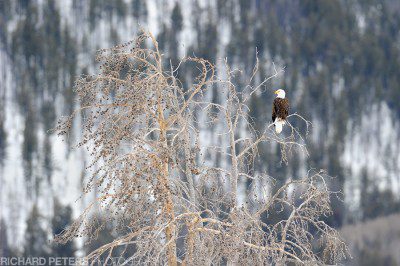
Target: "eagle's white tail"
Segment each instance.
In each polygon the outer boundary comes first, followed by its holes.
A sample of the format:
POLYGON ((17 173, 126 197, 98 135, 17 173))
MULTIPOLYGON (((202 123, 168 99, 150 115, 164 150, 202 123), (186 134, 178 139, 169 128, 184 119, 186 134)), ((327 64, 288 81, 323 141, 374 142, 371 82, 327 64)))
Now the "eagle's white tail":
POLYGON ((281 133, 283 128, 283 126, 285 123, 285 121, 279 118, 276 118, 274 123, 275 125, 275 130, 277 134, 281 133))

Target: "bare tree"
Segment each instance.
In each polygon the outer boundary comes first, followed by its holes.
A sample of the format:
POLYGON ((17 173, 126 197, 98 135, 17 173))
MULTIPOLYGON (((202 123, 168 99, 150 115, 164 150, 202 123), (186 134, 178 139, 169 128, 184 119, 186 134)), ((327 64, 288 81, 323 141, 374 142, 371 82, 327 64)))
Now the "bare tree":
MULTIPOLYGON (((83 120, 83 139, 77 146, 87 148, 92 158, 91 175, 84 192, 88 193, 96 187, 100 194, 70 227, 57 237, 58 242, 65 242, 78 236, 93 239, 105 223, 113 224, 119 233, 119 237, 89 254, 86 258, 93 263, 101 256, 111 257, 125 252, 125 264, 211 265, 219 264, 257 265, 294 263, 298 264, 335 263, 346 256, 346 247, 335 229, 328 226, 321 218, 331 213, 330 198, 332 194, 325 183, 326 175, 320 171, 316 172, 310 171, 307 176, 294 180, 290 180, 272 193, 273 182, 266 186, 265 180, 272 181, 268 175, 255 171, 252 163, 257 158, 259 145, 264 142, 277 142, 281 147, 283 161, 288 162, 287 154, 296 149, 307 153, 303 138, 298 129, 290 125, 290 132, 284 137, 276 135, 267 123, 262 133, 254 129, 247 104, 251 95, 281 72, 274 69, 274 74, 257 85, 250 85, 242 89, 236 88, 232 78, 233 73, 226 63, 219 70, 220 74, 215 74, 215 66, 201 58, 185 58, 174 68, 166 69, 157 42, 150 33, 143 33, 134 41, 113 48, 100 51, 97 58, 101 63, 99 75, 83 77, 76 82, 76 90, 80 100, 80 108, 69 117, 61 119, 57 127, 59 134, 68 134, 74 117, 81 113, 83 120), (247 192, 253 204, 241 202, 238 183, 241 179, 252 179, 252 185, 247 192), (220 145, 211 145, 200 138, 203 129, 214 124, 219 128, 210 132, 213 138, 221 140, 220 145), (225 97, 220 105, 207 100, 206 90, 215 85, 219 93, 225 97), (184 86, 175 77, 176 72, 183 68, 192 75, 193 85, 184 86), (205 154, 217 153, 228 162, 227 167, 218 167, 206 158, 205 154), (108 219, 102 222, 91 219, 95 206, 99 206, 108 219), (267 218, 280 212, 285 215, 279 221, 271 222, 267 218)), ((250 84, 258 70, 257 62, 250 84)), ((304 118, 294 113, 291 118, 304 118)))

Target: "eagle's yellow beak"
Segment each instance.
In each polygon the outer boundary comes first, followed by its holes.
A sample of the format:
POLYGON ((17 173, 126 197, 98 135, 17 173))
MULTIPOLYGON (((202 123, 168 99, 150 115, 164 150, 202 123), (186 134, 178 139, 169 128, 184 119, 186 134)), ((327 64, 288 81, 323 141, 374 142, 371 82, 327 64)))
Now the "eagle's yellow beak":
POLYGON ((274 93, 274 94, 278 94, 278 90, 277 89, 274 93))

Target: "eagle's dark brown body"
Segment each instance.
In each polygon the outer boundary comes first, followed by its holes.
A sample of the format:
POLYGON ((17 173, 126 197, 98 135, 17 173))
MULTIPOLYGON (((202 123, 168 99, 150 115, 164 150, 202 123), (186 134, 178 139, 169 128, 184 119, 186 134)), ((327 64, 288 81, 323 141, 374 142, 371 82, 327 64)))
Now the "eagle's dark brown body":
POLYGON ((288 115, 289 107, 289 103, 288 99, 284 98, 275 98, 273 103, 272 114, 272 122, 275 122, 275 120, 277 117, 285 121, 288 115))

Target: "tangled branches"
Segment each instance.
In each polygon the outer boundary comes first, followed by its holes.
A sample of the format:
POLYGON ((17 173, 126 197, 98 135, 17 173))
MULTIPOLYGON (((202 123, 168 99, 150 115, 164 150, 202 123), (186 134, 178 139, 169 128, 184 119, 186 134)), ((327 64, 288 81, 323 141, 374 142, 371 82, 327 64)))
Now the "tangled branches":
MULTIPOLYGON (((278 142, 281 146, 283 160, 287 161, 286 153, 296 148, 306 153, 305 141, 299 131, 289 123, 291 129, 287 137, 278 136, 266 125, 262 133, 253 128, 247 105, 248 99, 260 86, 248 87, 240 92, 232 80, 233 73, 225 63, 226 79, 220 79, 215 73, 215 67, 207 61, 199 58, 186 58, 177 66, 191 68, 193 84, 185 87, 173 76, 177 69, 165 70, 161 54, 156 41, 150 33, 142 33, 136 41, 99 52, 97 58, 101 63, 100 74, 81 78, 75 83, 81 106, 69 117, 60 120, 57 129, 60 134, 68 134, 75 117, 80 114, 83 120, 83 137, 78 146, 87 148, 93 160, 88 168, 92 173, 83 192, 88 193, 95 188, 99 195, 72 225, 56 238, 61 243, 78 236, 92 238, 105 223, 113 224, 118 231, 119 237, 89 254, 86 258, 93 263, 102 255, 109 259, 119 249, 127 259, 124 264, 207 265, 228 263, 251 264, 285 263, 291 261, 298 264, 339 261, 345 256, 346 248, 336 231, 319 219, 330 214, 330 192, 325 183, 325 175, 319 171, 301 179, 289 181, 271 195, 260 193, 255 185, 248 193, 256 203, 252 207, 239 203, 238 182, 240 178, 258 179, 263 177, 255 174, 251 166, 258 154, 258 146, 264 142, 278 142), (220 131, 208 131, 223 140, 218 146, 208 145, 200 137, 200 128, 218 123, 220 131), (220 105, 207 100, 207 89, 214 86, 226 97, 220 105), (202 156, 204 151, 219 154, 227 161, 226 167, 219 167, 202 156), (91 217, 96 205, 107 215, 106 221, 94 221, 91 217), (279 221, 268 221, 277 212, 285 213, 279 221), (240 137, 240 131, 244 130, 246 134, 240 137)), ((276 77, 279 73, 275 68, 275 73, 266 80, 276 77)))

